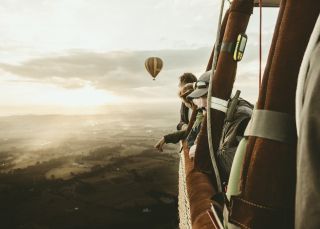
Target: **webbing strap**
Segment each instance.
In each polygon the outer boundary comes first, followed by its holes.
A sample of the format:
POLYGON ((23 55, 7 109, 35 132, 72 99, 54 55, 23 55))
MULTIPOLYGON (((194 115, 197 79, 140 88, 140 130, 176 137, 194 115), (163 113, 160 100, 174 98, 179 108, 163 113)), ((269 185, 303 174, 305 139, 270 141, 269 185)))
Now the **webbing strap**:
POLYGON ((295 141, 296 135, 295 125, 294 118, 290 115, 286 113, 279 112, 267 110, 261 110, 255 109, 252 114, 251 119, 245 131, 244 136, 254 136, 264 138, 281 142, 286 143, 291 143, 295 141))
POLYGON ((225 113, 227 112, 228 106, 229 101, 224 100, 216 97, 211 97, 211 108, 217 110, 221 111, 225 113))
POLYGON ((219 218, 218 214, 213 204, 211 204, 211 212, 208 210, 207 212, 211 221, 214 226, 215 229, 222 229, 224 228, 222 223, 219 218), (212 216, 211 214, 212 212, 212 216))
POLYGON ((226 52, 233 53, 234 51, 235 43, 231 42, 223 42, 221 43, 220 52, 226 52))

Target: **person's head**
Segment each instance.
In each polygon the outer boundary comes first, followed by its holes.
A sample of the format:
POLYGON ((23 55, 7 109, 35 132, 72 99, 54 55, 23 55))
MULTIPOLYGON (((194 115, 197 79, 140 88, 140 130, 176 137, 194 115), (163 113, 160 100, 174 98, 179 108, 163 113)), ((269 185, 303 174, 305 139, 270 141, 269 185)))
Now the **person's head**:
POLYGON ((185 85, 189 83, 193 83, 198 81, 197 80, 196 76, 191 73, 185 73, 179 77, 179 87, 183 87, 185 85))
POLYGON ((183 86, 181 87, 180 88, 178 95, 181 99, 184 104, 188 107, 190 108, 194 105, 192 101, 192 99, 188 99, 187 96, 194 91, 194 83, 188 83, 183 86))
POLYGON ((207 96, 209 84, 210 79, 211 71, 208 71, 203 74, 200 77, 194 86, 195 88, 195 90, 187 96, 188 99, 192 99, 194 104, 197 105, 198 108, 206 108, 207 106, 207 96))

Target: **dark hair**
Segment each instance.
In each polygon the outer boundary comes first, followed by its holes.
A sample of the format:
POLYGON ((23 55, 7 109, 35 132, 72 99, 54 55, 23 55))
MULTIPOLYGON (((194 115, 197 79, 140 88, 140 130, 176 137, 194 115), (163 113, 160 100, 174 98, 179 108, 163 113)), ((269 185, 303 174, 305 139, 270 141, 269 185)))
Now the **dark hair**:
POLYGON ((179 81, 179 86, 182 86, 188 83, 198 82, 197 81, 197 80, 196 76, 191 73, 185 73, 179 77, 180 83, 179 81))

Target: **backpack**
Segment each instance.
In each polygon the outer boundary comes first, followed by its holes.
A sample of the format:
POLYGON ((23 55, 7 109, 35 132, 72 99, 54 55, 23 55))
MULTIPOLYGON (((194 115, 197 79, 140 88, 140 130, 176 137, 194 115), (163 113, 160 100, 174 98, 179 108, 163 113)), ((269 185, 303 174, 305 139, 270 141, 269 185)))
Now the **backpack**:
POLYGON ((217 158, 217 162, 220 174, 222 183, 227 184, 229 177, 234 156, 238 145, 243 136, 244 132, 251 117, 253 108, 253 105, 244 99, 235 97, 231 100, 230 105, 228 109, 224 123, 221 137, 219 147, 216 153, 217 158), (234 109, 231 108, 233 103, 234 109))

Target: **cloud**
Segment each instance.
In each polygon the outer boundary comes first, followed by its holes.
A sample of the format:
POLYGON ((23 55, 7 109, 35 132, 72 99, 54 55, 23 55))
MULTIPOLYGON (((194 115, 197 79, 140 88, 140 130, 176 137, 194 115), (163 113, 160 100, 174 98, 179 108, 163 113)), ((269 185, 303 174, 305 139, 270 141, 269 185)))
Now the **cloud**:
POLYGON ((138 50, 173 48, 177 48, 176 40, 185 42, 180 44, 180 48, 199 47, 211 44, 216 25, 216 13, 212 1, 204 0, 197 2, 195 0, 181 1, 164 0, 160 2, 155 0, 122 1, 110 0, 106 1, 100 0, 57 0, 53 1, 47 0, 30 0, 26 1, 12 0, 0 0, 0 43, 14 42, 15 41, 23 46, 53 52, 75 48, 80 49, 112 51, 125 49, 138 50), (166 40, 161 40, 161 37, 166 37, 166 40))
POLYGON ((178 76, 185 72, 192 72, 199 74, 204 71, 207 61, 209 58, 211 47, 185 50, 169 50, 147 51, 123 52, 111 52, 103 53, 79 51, 70 51, 62 55, 32 59, 18 64, 14 64, 0 63, 0 69, 18 76, 44 83, 58 85, 65 88, 79 88, 89 84, 99 89, 104 89, 119 94, 134 94, 137 96, 145 94, 150 94, 149 90, 156 94, 172 95, 176 95, 176 86, 178 83, 178 76), (156 81, 153 81, 144 68, 144 60, 150 56, 158 56, 162 58, 164 62, 164 66, 156 81))
MULTIPOLYGON (((82 88, 88 85, 92 86, 97 89, 102 89, 112 93, 117 96, 125 97, 134 100, 144 98, 157 100, 166 99, 175 99, 177 94, 178 76, 185 72, 193 72, 198 78, 205 69, 211 51, 211 47, 204 47, 196 49, 140 51, 127 51, 107 52, 101 53, 76 50, 69 51, 63 54, 39 58, 35 58, 16 64, 0 63, 0 69, 16 76, 20 77, 20 82, 30 80, 33 82, 55 85, 63 88, 70 89, 82 88), (144 60, 150 56, 158 56, 162 58, 164 62, 163 69, 154 82, 144 67, 144 60)), ((243 91, 248 85, 248 91, 252 84, 252 91, 257 91, 253 88, 257 86, 258 72, 258 54, 256 45, 248 45, 244 60, 238 65, 238 72, 236 83, 243 91)), ((257 93, 250 93, 250 98, 255 99, 257 93)))

